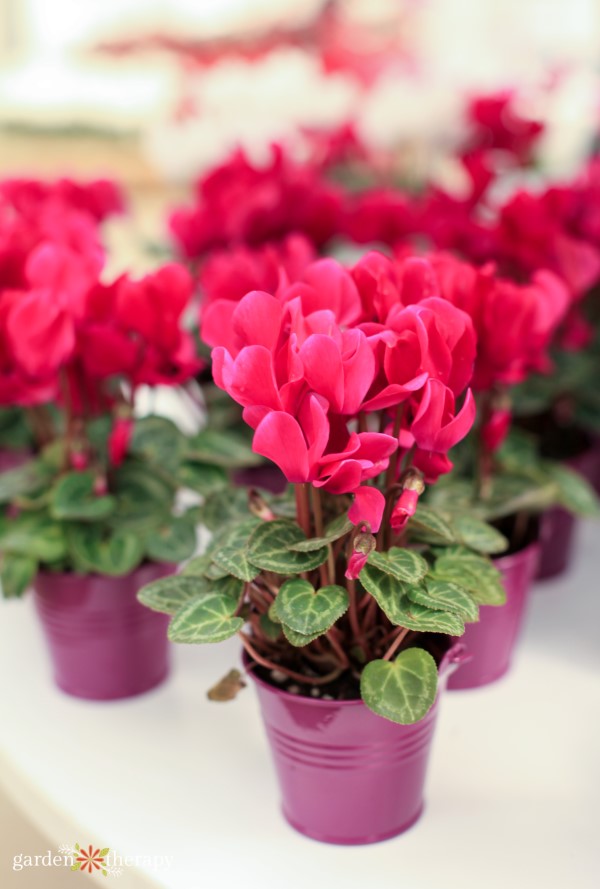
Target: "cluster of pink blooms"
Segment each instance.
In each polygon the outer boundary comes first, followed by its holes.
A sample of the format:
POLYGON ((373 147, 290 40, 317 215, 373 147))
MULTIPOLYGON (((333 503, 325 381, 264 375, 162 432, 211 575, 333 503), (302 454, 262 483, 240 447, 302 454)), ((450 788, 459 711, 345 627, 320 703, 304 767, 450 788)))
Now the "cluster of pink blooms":
MULTIPOLYGON (((448 254, 391 259, 371 251, 349 270, 330 258, 310 263, 293 282, 281 268, 278 286, 269 292, 254 290, 238 300, 216 298, 204 308, 201 337, 212 349, 214 381, 244 408, 244 419, 254 430, 254 450, 276 463, 290 482, 309 482, 330 492, 355 494, 354 518, 377 531, 383 514, 383 496, 364 483, 383 472, 393 452, 411 453, 412 463, 430 483, 453 467, 447 453, 470 430, 476 414, 472 391, 488 391, 520 382, 530 370, 546 368, 548 346, 568 304, 566 289, 555 275, 541 271, 529 285, 519 285, 498 277, 492 265, 479 269, 448 254), (367 506, 368 518, 355 505, 367 506)), ((508 425, 492 414, 487 435, 490 446, 499 447, 508 425)))
POLYGON ((74 417, 88 417, 115 410, 115 459, 122 459, 132 423, 121 418, 117 406, 141 384, 177 384, 199 369, 192 336, 182 329, 181 319, 194 287, 190 274, 174 263, 135 281, 124 275, 110 282, 101 280, 105 257, 98 224, 110 214, 122 210, 122 198, 115 184, 104 181, 83 185, 65 180, 50 185, 28 180, 11 180, 0 184, 0 405, 32 406, 53 401, 66 406, 74 417))

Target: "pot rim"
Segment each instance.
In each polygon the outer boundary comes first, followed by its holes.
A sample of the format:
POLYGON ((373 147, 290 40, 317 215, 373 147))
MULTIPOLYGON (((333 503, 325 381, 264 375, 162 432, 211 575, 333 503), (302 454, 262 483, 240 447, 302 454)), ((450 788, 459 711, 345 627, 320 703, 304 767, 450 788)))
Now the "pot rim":
MULTIPOLYGON (((326 700, 315 698, 302 694, 293 694, 266 681, 257 675, 250 665, 254 664, 261 666, 253 661, 247 651, 242 649, 242 661, 246 675, 256 683, 270 692, 284 699, 296 702, 301 702, 318 707, 350 707, 355 706, 367 707, 362 698, 347 700, 326 700)), ((464 643, 453 641, 445 653, 438 667, 438 680, 445 679, 447 673, 452 665, 459 664, 465 659, 466 649, 464 643)), ((436 706, 441 685, 438 683, 438 693, 432 705, 422 719, 426 719, 436 706)))
POLYGON ((168 562, 164 561, 149 561, 141 563, 135 568, 125 574, 118 575, 104 574, 93 572, 81 573, 74 570, 57 572, 41 569, 38 570, 31 586, 34 587, 38 577, 45 579, 50 578, 63 581, 69 581, 73 579, 81 580, 93 578, 107 580, 122 580, 125 578, 133 576, 142 569, 151 567, 162 566, 176 569, 179 563, 168 562))

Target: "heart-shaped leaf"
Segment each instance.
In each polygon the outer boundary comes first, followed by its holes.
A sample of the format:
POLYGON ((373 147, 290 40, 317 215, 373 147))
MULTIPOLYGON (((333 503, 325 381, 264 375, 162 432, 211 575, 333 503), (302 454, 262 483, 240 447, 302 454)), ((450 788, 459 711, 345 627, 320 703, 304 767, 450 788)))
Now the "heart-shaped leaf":
POLYGON ((93 572, 113 576, 119 576, 129 573, 140 564, 144 554, 144 544, 142 539, 133 532, 118 530, 112 531, 94 523, 71 524, 66 532, 70 553, 77 569, 86 573, 93 572))
POLYGON ((424 540, 427 542, 446 542, 450 543, 456 541, 456 535, 450 523, 435 510, 425 505, 419 504, 415 514, 410 520, 409 526, 413 537, 424 540))
POLYGON ((373 565, 380 570, 392 575, 398 580, 411 583, 418 583, 428 572, 429 566, 426 560, 419 554, 409 549, 394 547, 385 553, 372 552, 369 557, 369 564, 373 565))
POLYGON ((283 623, 280 627, 283 631, 284 636, 291 645, 295 647, 303 647, 309 644, 319 637, 323 633, 316 633, 309 635, 302 634, 297 632, 283 623))
POLYGON ((186 559, 194 552, 197 542, 196 527, 195 523, 187 514, 175 517, 171 516, 157 529, 148 533, 145 539, 146 552, 151 560, 178 563, 186 559))
POLYGON ((242 580, 248 582, 256 578, 260 570, 250 563, 247 555, 249 539, 257 527, 261 524, 259 519, 252 517, 235 526, 227 534, 214 543, 212 550, 214 562, 229 573, 242 580), (221 544, 220 540, 225 540, 221 544))
POLYGON ((211 643, 222 641, 236 634, 243 626, 244 622, 242 618, 234 616, 239 601, 231 596, 217 594, 204 596, 187 603, 174 616, 169 626, 168 636, 171 641, 190 644, 211 643))
POLYGON ((137 593, 138 600, 147 607, 156 611, 169 614, 174 614, 187 602, 199 596, 205 590, 205 578, 186 577, 179 574, 171 577, 162 578, 144 586, 137 593))
POLYGON ((186 440, 184 436, 173 422, 167 418, 156 416, 150 416, 136 420, 129 450, 133 454, 138 454, 144 457, 151 463, 172 474, 176 472, 182 457, 186 444, 186 440))
POLYGON ((290 551, 290 547, 306 539, 302 531, 295 523, 284 520, 276 520, 269 522, 264 522, 259 525, 250 537, 248 544, 247 558, 250 563, 260 569, 286 575, 296 574, 314 569, 323 563, 327 558, 327 547, 323 547, 313 552, 302 553, 290 551))
POLYGON ((579 473, 560 463, 549 461, 544 465, 550 477, 557 487, 559 500, 562 506, 574 514, 586 517, 597 517, 600 513, 600 502, 592 486, 579 473))
POLYGON ((301 552, 311 552, 329 544, 337 540, 352 531, 354 526, 348 518, 346 514, 339 516, 328 525, 323 536, 303 540, 290 546, 290 550, 301 552))
POLYGON ((361 696, 367 707, 379 716, 397 723, 406 725, 416 723, 424 717, 434 703, 437 691, 437 666, 432 656, 427 652, 418 648, 409 648, 399 654, 394 661, 374 660, 367 664, 361 675, 361 696))
POLYGON ((406 586, 391 575, 379 570, 368 563, 362 570, 360 580, 365 589, 374 597, 388 618, 393 624, 417 631, 447 633, 451 635, 462 635, 464 631, 464 623, 456 614, 427 608, 412 601, 407 594, 406 586))
POLYGON ((506 601, 506 593, 501 574, 488 558, 478 555, 463 547, 451 547, 441 551, 442 555, 438 557, 432 570, 432 576, 453 582, 466 589, 478 605, 503 605, 506 601))
POLYGON ((212 581, 205 577, 186 576, 181 574, 159 579, 147 585, 139 591, 137 596, 140 602, 151 609, 165 613, 174 614, 186 603, 196 598, 209 595, 222 595, 229 596, 239 601, 244 586, 242 581, 230 576, 220 580, 212 581))
POLYGON ((248 516, 248 496, 247 491, 240 488, 229 488, 217 491, 207 497, 201 509, 201 521, 211 532, 218 532, 227 524, 238 519, 241 515, 248 516))
POLYGON ((115 491, 117 499, 117 510, 112 519, 113 523, 130 530, 155 526, 160 523, 163 515, 169 515, 172 511, 176 490, 176 484, 149 470, 148 466, 139 461, 129 459, 115 472, 115 491))
POLYGON ((284 625, 305 636, 322 633, 329 629, 346 611, 349 605, 347 591, 341 586, 333 585, 322 587, 316 591, 309 582, 298 578, 287 580, 281 587, 277 596, 276 613, 284 625))
POLYGON ((116 505, 116 499, 110 495, 97 496, 94 490, 96 479, 95 473, 91 471, 70 472, 58 479, 51 492, 50 505, 50 511, 53 518, 61 520, 98 521, 107 517, 114 512, 116 505))
POLYGON ((450 581, 428 577, 425 583, 417 585, 407 585, 406 589, 408 597, 415 603, 422 605, 429 609, 439 610, 454 613, 466 621, 471 622, 477 621, 479 617, 479 610, 477 605, 466 589, 450 581))
POLYGON ((472 549, 482 553, 491 554, 503 552, 508 547, 508 541, 500 532, 485 522, 469 514, 454 516, 454 524, 461 541, 472 549))

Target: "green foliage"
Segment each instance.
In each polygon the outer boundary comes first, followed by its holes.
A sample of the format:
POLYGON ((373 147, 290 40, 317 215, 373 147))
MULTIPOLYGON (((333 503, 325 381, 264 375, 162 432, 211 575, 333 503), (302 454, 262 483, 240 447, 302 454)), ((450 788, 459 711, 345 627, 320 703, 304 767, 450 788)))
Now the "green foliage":
MULTIPOLYGON (((191 556, 196 547, 197 509, 176 512, 176 495, 186 473, 181 471, 186 451, 186 439, 171 421, 155 416, 136 421, 128 456, 118 468, 110 467, 107 456, 107 440, 111 427, 110 418, 103 417, 86 424, 88 467, 80 472, 70 469, 66 438, 60 438, 43 448, 38 457, 18 469, 0 474, 0 503, 10 504, 11 508, 0 520, 0 551, 5 553, 6 590, 14 594, 28 584, 36 570, 61 570, 117 576, 127 574, 146 560, 177 563, 191 556)), ((220 467, 194 465, 194 472, 203 474, 203 491, 224 490, 226 475, 220 467)), ((211 560, 213 568, 224 572, 211 560)))
POLYGON ((178 563, 186 559, 194 552, 196 545, 196 524, 188 514, 178 516, 165 516, 159 527, 148 532, 144 539, 146 554, 151 560, 178 563))
POLYGON ((292 546, 306 539, 301 529, 294 522, 281 519, 260 524, 251 535, 248 542, 247 559, 256 568, 284 575, 296 574, 314 569, 323 563, 327 558, 327 547, 322 547, 317 550, 304 553, 291 550, 292 546))
POLYGON ((434 703, 437 691, 437 666, 431 655, 420 648, 409 648, 399 654, 394 661, 374 660, 366 665, 361 676, 361 696, 367 707, 379 716, 400 724, 411 724, 417 722, 424 717, 434 703))
POLYGON ((417 631, 446 633, 452 635, 462 635, 465 625, 457 613, 424 606, 412 600, 408 594, 408 586, 391 575, 368 563, 363 569, 360 576, 360 583, 375 599, 388 618, 393 624, 417 631))
POLYGON ((479 605, 503 605, 506 600, 506 594, 501 575, 488 558, 481 556, 462 546, 456 546, 436 550, 436 558, 432 571, 432 577, 452 582, 467 590, 472 599, 479 605))
POLYGON ((398 580, 410 583, 416 583, 425 577, 429 569, 427 561, 415 551, 396 547, 392 547, 387 553, 372 552, 369 557, 369 564, 394 577, 398 580))
POLYGON ((290 550, 300 552, 311 552, 338 540, 353 530, 354 526, 345 513, 332 521, 326 528, 323 536, 302 540, 290 546, 290 550))
POLYGON ((120 529, 111 530, 100 524, 84 523, 73 523, 67 529, 67 539, 75 570, 85 573, 95 573, 111 576, 121 576, 129 573, 140 564, 144 553, 144 544, 140 536, 133 532, 120 529))
POLYGON ((315 636, 328 630, 348 609, 348 596, 345 588, 335 585, 322 586, 317 590, 307 581, 296 577, 285 582, 280 589, 276 601, 276 613, 284 625, 292 630, 305 636, 315 636))
POLYGON ((146 462, 152 464, 173 475, 176 474, 181 463, 186 449, 186 438, 172 421, 158 416, 148 416, 136 421, 129 449, 130 453, 141 458, 146 462))
POLYGON ((233 576, 247 582, 253 580, 259 573, 259 569, 250 562, 248 556, 249 540, 256 528, 260 525, 260 521, 251 516, 220 535, 213 545, 213 559, 216 564, 233 576))
POLYGON ((508 547, 508 542, 502 534, 485 522, 469 514, 463 514, 453 517, 453 525, 462 543, 478 552, 488 554, 495 554, 503 552, 508 547))
POLYGON ((23 512, 11 517, 5 516, 0 521, 0 552, 18 553, 43 562, 53 562, 63 557, 66 552, 66 543, 63 525, 53 521, 49 515, 43 511, 23 512))
POLYGON ((54 519, 65 520, 96 521, 106 518, 114 512, 116 507, 116 498, 110 495, 98 496, 95 492, 96 474, 90 470, 77 472, 69 472, 60 477, 51 489, 50 500, 50 514, 54 519))
POLYGON ((451 581, 432 576, 423 584, 407 585, 406 589, 408 597, 414 602, 430 609, 445 611, 457 614, 462 620, 470 622, 477 621, 479 616, 479 609, 472 596, 462 587, 451 581))
POLYGON ((40 459, 35 459, 17 468, 0 473, 0 504, 6 504, 21 496, 31 496, 38 493, 49 485, 53 476, 52 470, 40 459))
POLYGON ((214 581, 202 576, 178 575, 173 575, 153 582, 143 587, 138 593, 138 598, 141 603, 154 610, 174 615, 186 604, 193 599, 211 595, 231 597, 237 601, 243 592, 243 582, 230 576, 214 581))
POLYGON ((237 633, 242 627, 244 623, 243 619, 234 615, 239 602, 234 596, 217 594, 209 594, 190 601, 177 611, 169 626, 168 634, 170 641, 186 643, 210 643, 222 641, 237 633))
POLYGON ((37 571, 37 563, 35 559, 25 554, 10 552, 3 552, 0 556, 0 581, 4 598, 10 598, 19 597, 26 591, 33 581, 37 571))
POLYGON ((224 430, 219 430, 211 427, 203 430, 189 441, 186 453, 187 459, 222 467, 226 469, 251 467, 264 463, 264 459, 252 451, 247 431, 244 427, 224 430))

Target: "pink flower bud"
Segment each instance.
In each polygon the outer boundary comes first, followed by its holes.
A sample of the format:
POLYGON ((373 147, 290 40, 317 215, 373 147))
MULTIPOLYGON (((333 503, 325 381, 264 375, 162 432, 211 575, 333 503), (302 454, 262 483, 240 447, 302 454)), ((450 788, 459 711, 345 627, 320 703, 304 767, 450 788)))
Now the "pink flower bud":
POLYGON ((95 495, 100 497, 106 495, 108 491, 107 480, 105 476, 101 475, 96 477, 94 481, 93 490, 95 495))
POLYGON ((419 498, 421 491, 406 488, 401 493, 390 517, 390 523, 393 531, 397 533, 403 530, 407 523, 409 518, 415 514, 419 498))
POLYGON ((506 409, 500 409, 492 412, 491 416, 482 428, 481 432, 483 445, 488 452, 495 452, 503 443, 509 431, 511 422, 511 412, 506 409))
POLYGON ((124 459, 127 453, 133 431, 133 420, 129 417, 118 416, 115 421, 108 440, 108 448, 109 460, 112 465, 116 467, 120 466, 124 459))
POLYGON ((376 542, 375 538, 370 532, 367 525, 363 525, 359 533, 354 537, 353 544, 353 552, 349 559, 345 576, 348 579, 357 579, 367 561, 370 554, 376 547, 376 542))
POLYGON ((70 463, 72 468, 77 471, 82 471, 86 469, 88 465, 88 459, 87 454, 83 451, 72 451, 70 454, 70 463))

